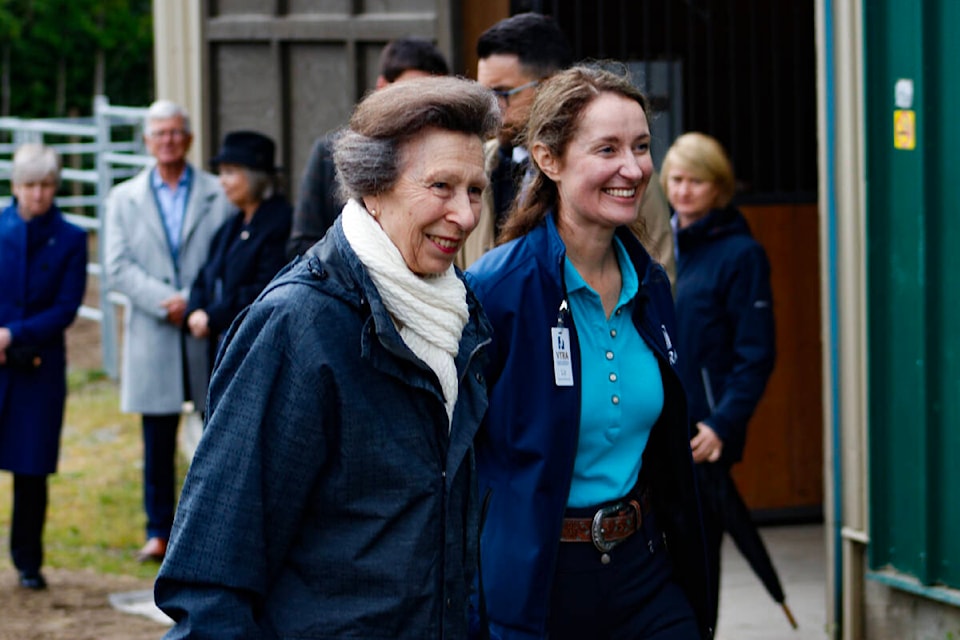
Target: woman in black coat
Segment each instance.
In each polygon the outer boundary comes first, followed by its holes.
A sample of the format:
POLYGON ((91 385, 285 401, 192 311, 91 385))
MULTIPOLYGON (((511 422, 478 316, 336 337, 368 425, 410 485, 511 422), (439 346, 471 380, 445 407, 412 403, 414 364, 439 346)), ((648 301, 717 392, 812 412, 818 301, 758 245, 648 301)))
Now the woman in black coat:
POLYGON ((273 140, 259 133, 250 131, 237 131, 226 134, 218 155, 212 159, 227 197, 239 210, 223 224, 212 239, 209 256, 191 289, 186 315, 186 327, 194 337, 209 337, 210 353, 203 371, 190 370, 191 395, 199 412, 204 413, 207 385, 219 339, 242 309, 251 303, 285 264, 285 244, 290 232, 293 209, 284 197, 274 192, 275 173, 273 140))
MULTIPOLYGON (((764 391, 775 362, 775 337, 769 262, 763 247, 754 239, 742 214, 731 205, 735 184, 732 166, 724 149, 716 139, 701 133, 688 133, 680 136, 666 153, 660 177, 675 217, 678 273, 676 287, 678 369, 686 390, 692 437, 691 446, 704 500, 704 520, 714 589, 719 590, 720 550, 723 532, 722 514, 716 508, 730 469, 742 457, 748 424, 764 391)), ((715 624, 717 613, 715 601, 712 616, 715 624)))

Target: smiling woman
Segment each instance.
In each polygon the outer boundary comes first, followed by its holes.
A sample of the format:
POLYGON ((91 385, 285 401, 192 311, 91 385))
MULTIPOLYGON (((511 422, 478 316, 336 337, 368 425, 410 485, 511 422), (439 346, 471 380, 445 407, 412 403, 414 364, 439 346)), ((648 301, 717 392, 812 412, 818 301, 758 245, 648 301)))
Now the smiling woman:
POLYGON ((471 266, 467 277, 493 326, 488 413, 476 443, 480 495, 490 495, 480 557, 491 636, 566 639, 609 637, 685 640, 710 636, 706 560, 687 432, 685 399, 675 364, 673 307, 668 277, 629 230, 652 172, 646 100, 626 78, 588 67, 575 67, 543 81, 532 105, 524 139, 537 169, 502 232, 504 242, 471 266))
POLYGON ((468 600, 477 560, 479 507, 476 500, 473 440, 486 405, 481 356, 489 340, 481 310, 452 264, 457 249, 475 225, 485 184, 481 140, 497 131, 499 112, 494 95, 473 81, 436 77, 391 84, 365 98, 336 142, 333 156, 348 203, 327 235, 273 281, 227 333, 211 383, 207 424, 185 483, 171 541, 155 587, 158 605, 178 622, 168 637, 260 637, 467 638, 468 600))

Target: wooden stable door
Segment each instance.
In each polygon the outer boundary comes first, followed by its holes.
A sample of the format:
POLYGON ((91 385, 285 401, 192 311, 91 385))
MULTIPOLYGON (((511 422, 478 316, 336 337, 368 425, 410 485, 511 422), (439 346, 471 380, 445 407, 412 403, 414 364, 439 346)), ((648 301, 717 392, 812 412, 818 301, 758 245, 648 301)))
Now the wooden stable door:
POLYGON ((776 330, 777 361, 763 398, 749 426, 744 459, 734 467, 734 477, 747 503, 762 519, 813 518, 821 513, 823 497, 822 385, 818 223, 816 204, 751 206, 741 207, 754 235, 764 247, 770 259, 776 330))

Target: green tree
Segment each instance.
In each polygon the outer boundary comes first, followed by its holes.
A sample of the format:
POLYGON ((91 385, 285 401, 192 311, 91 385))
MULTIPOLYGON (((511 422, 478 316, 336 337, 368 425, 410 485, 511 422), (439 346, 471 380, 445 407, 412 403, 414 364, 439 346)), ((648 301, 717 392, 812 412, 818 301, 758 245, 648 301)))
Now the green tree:
POLYGON ((9 34, 9 68, 10 89, 7 93, 10 113, 22 117, 47 117, 90 113, 94 94, 104 92, 113 103, 146 104, 153 94, 151 5, 149 0, 0 0, 2 11, 10 17, 8 22, 0 12, 0 35, 9 34))
POLYGON ((11 55, 13 44, 20 38, 21 26, 17 4, 11 0, 1 0, 0 5, 0 116, 10 116, 11 80, 10 76, 11 70, 11 55))

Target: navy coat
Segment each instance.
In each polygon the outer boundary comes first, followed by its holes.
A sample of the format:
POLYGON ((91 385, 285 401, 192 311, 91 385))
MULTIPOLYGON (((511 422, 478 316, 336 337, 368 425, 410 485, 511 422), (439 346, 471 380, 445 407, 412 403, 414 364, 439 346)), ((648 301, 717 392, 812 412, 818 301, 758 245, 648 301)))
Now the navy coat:
POLYGON ((450 425, 438 378, 403 342, 370 277, 347 242, 339 220, 321 242, 275 278, 258 300, 244 311, 225 336, 211 382, 208 421, 183 489, 168 551, 155 586, 156 603, 178 622, 166 638, 261 638, 466 639, 469 595, 477 559, 478 515, 473 439, 487 404, 481 360, 490 332, 477 301, 467 294, 470 313, 455 361, 461 388, 450 425))
MULTIPOLYGON (((557 323, 565 293, 562 273, 566 250, 550 214, 543 223, 524 236, 490 251, 470 267, 467 277, 494 328, 488 372, 490 406, 476 444, 480 496, 490 495, 481 544, 482 574, 492 637, 504 640, 544 639, 556 558, 577 449, 581 398, 579 386, 555 386, 550 331, 557 323)), ((712 598, 692 457, 690 449, 684 393, 676 371, 675 324, 669 281, 663 268, 654 262, 626 227, 616 230, 641 280, 632 319, 639 333, 658 359, 664 387, 664 406, 643 453, 644 477, 652 491, 653 506, 666 536, 678 583, 682 586, 696 614, 704 637, 709 637, 708 622, 712 598)), ((574 380, 581 378, 577 329, 568 312, 564 312, 564 326, 569 327, 574 380)))
POLYGON ((286 264, 285 247, 291 228, 292 209, 283 196, 272 196, 260 204, 249 224, 243 223, 243 213, 239 211, 225 221, 213 236, 207 261, 192 285, 184 322, 194 310, 202 309, 208 314, 210 334, 207 344, 209 368, 200 360, 190 363, 191 396, 199 412, 204 411, 207 386, 219 339, 244 307, 252 303, 270 281, 286 264))
POLYGON ((0 365, 0 468, 21 474, 44 475, 56 472, 66 393, 66 364, 64 332, 75 318, 82 301, 86 284, 87 247, 85 231, 65 221, 57 207, 27 223, 21 218, 14 203, 0 214, 0 325, 12 331, 12 347, 23 346, 36 350, 41 359, 40 367, 29 370, 0 365), (28 249, 28 225, 30 245, 28 249))
POLYGON ((734 207, 715 210, 677 233, 678 253, 678 276, 676 286, 676 304, 678 323, 678 343, 684 356, 677 366, 687 392, 690 420, 693 425, 701 421, 711 426, 724 443, 721 462, 729 465, 741 460, 746 438, 747 425, 762 395, 775 362, 775 333, 769 263, 764 249, 752 236, 745 219, 734 207))

